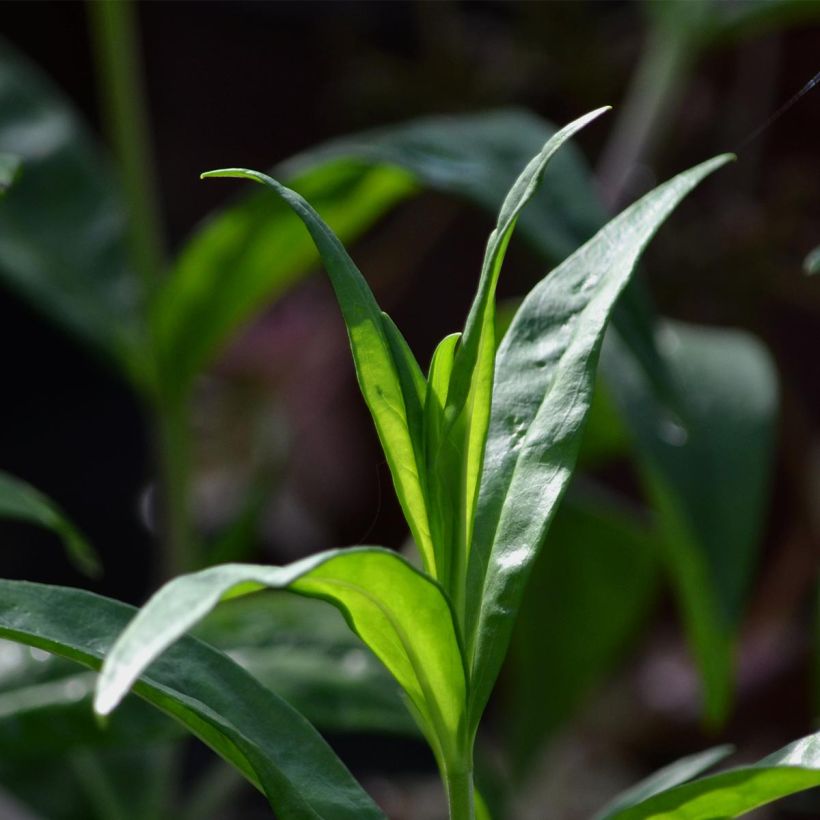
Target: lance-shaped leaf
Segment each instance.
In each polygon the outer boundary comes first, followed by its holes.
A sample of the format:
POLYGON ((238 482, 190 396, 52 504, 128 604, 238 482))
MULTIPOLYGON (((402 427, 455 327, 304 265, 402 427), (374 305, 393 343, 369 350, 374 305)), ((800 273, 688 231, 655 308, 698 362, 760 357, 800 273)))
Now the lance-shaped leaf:
POLYGON ((0 470, 0 518, 14 519, 37 524, 54 532, 63 540, 69 558, 80 571, 92 577, 101 575, 101 567, 98 557, 89 543, 59 508, 58 506, 29 484, 0 470))
POLYGON ((609 316, 641 253, 662 222, 700 180, 732 158, 728 154, 706 162, 668 181, 626 210, 536 286, 524 300, 497 353, 492 412, 469 569, 466 636, 472 684, 471 727, 476 727, 501 665, 529 571, 574 468, 584 423, 590 404, 599 350, 609 316))
POLYGON ((420 401, 417 364, 398 330, 391 323, 387 324, 366 281, 339 240, 315 210, 303 197, 264 174, 244 169, 225 169, 202 174, 203 178, 230 177, 249 179, 267 186, 287 204, 303 222, 320 253, 338 300, 348 332, 356 371, 362 393, 371 412, 377 432, 387 459, 399 500, 428 572, 436 577, 436 561, 430 533, 422 477, 422 466, 417 463, 420 441, 415 439, 411 425, 415 419, 420 420, 420 401))
MULTIPOLYGON (((133 691, 184 725, 266 794, 276 812, 283 818, 373 818, 384 817, 317 732, 299 713, 262 685, 222 653, 193 638, 184 638, 141 674, 133 691), (293 755, 293 748, 301 750, 298 756, 293 755)), ((96 670, 135 611, 131 607, 84 591, 2 579, 0 583, 0 637, 40 648, 96 670)))
POLYGON ((605 815, 608 820, 648 820, 653 817, 668 820, 714 820, 718 818, 734 818, 782 798, 820 785, 820 734, 814 734, 796 741, 753 765, 733 769, 676 786, 643 799, 635 804, 605 815))
MULTIPOLYGON (((439 546, 452 554, 450 577, 442 576, 445 587, 452 593, 457 612, 462 612, 466 569, 490 410, 496 347, 495 332, 495 293, 506 250, 519 216, 536 191, 548 163, 564 142, 607 109, 601 108, 576 120, 555 134, 521 172, 502 204, 496 226, 489 237, 476 295, 470 310, 460 342, 456 350, 444 412, 445 425, 441 436, 448 441, 440 455, 449 461, 445 469, 437 468, 436 475, 440 480, 432 491, 446 498, 452 515, 457 515, 456 542, 439 546)), ((435 532, 434 541, 441 543, 435 532)))
POLYGON ((149 663, 223 600, 267 588, 284 589, 329 601, 344 614, 351 627, 390 671, 403 688, 440 762, 449 759, 457 751, 447 745, 463 739, 463 708, 466 696, 466 680, 463 659, 449 603, 438 585, 395 553, 373 547, 324 552, 285 567, 228 564, 180 577, 163 587, 133 620, 106 659, 98 686, 95 708, 103 715, 110 712, 149 663))

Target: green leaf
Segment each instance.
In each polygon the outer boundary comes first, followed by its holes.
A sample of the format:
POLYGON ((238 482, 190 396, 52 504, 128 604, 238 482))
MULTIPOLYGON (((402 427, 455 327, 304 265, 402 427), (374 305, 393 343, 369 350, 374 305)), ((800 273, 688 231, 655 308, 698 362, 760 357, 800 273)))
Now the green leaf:
POLYGON ((126 265, 125 220, 122 205, 94 141, 66 100, 35 67, 0 40, 0 72, 4 78, 0 88, 0 152, 15 154, 25 164, 25 172, 15 184, 14 194, 0 200, 0 279, 70 332, 113 361, 141 385, 145 376, 142 311, 139 282, 126 265))
POLYGON ((389 465, 399 500, 428 572, 436 578, 436 558, 429 528, 424 489, 422 484, 423 468, 416 460, 422 444, 414 426, 420 419, 417 377, 418 366, 396 328, 385 320, 365 280, 332 230, 300 195, 262 173, 241 169, 226 169, 204 173, 202 178, 229 177, 249 179, 267 186, 289 205, 305 225, 321 256, 334 289, 347 327, 357 375, 363 396, 371 412, 377 432, 389 465), (393 350, 399 351, 398 364, 393 350))
POLYGON ((591 397, 600 345, 612 310, 646 244, 676 205, 699 181, 732 158, 724 154, 671 179, 626 210, 535 287, 525 299, 497 353, 493 405, 469 569, 466 635, 471 686, 470 728, 476 727, 501 665, 529 571, 574 468, 591 397))
MULTIPOLYGON (((267 193, 258 192, 215 214, 185 245, 156 300, 153 321, 166 384, 183 396, 193 380, 239 325, 287 290, 320 261, 312 241, 285 207, 278 207, 267 193)), ((290 185, 311 201, 330 226, 345 241, 361 234, 391 207, 417 190, 407 173, 392 167, 369 167, 358 161, 336 160, 296 175, 290 185)))
POLYGON ((682 398, 679 417, 649 400, 642 374, 630 359, 617 350, 618 339, 607 339, 601 361, 613 378, 610 383, 613 396, 633 422, 643 478, 660 523, 665 559, 673 580, 704 683, 706 716, 717 723, 726 714, 731 696, 730 643, 743 613, 744 603, 754 569, 766 510, 777 410, 777 381, 771 356, 755 338, 737 331, 701 328, 668 322, 659 332, 658 342, 682 398))
POLYGON ((431 486, 431 492, 445 499, 451 515, 457 515, 454 542, 442 541, 442 533, 433 532, 433 540, 440 555, 438 563, 448 570, 440 576, 460 615, 463 611, 465 592, 463 588, 472 535, 472 530, 491 403, 495 354, 495 291, 506 250, 519 217, 537 189, 547 165, 564 142, 607 109, 601 108, 578 119, 555 134, 521 172, 501 206, 496 226, 489 238, 476 295, 470 310, 460 342, 455 353, 445 407, 442 435, 447 444, 434 458, 445 458, 445 466, 436 465, 432 477, 440 480, 431 486))
POLYGON ((595 816, 594 820, 608 820, 618 815, 618 813, 655 795, 691 780, 724 759, 734 751, 733 746, 723 745, 684 757, 659 770, 620 794, 595 816))
POLYGON ((101 565, 95 551, 84 537, 64 514, 59 507, 29 484, 0 470, 0 518, 14 519, 33 523, 51 530, 61 538, 66 548, 68 556, 77 569, 91 577, 99 577, 102 573, 101 565))
POLYGON ((109 714, 147 665, 223 600, 267 588, 284 589, 328 601, 342 611, 351 627, 387 668, 403 688, 440 763, 452 759, 459 751, 450 745, 463 740, 463 709, 466 698, 466 682, 462 654, 449 604, 438 585, 394 553, 373 547, 324 552, 285 567, 223 565, 180 577, 163 587, 140 612, 108 655, 99 682, 95 704, 98 714, 109 714))
MULTIPOLYGON (((354 818, 383 816, 320 736, 303 717, 220 652, 192 638, 185 638, 143 673, 133 690, 141 697, 184 725, 264 792, 282 818, 354 818), (300 757, 293 757, 292 748, 300 748, 300 757)), ((0 583, 0 637, 43 649, 96 670, 104 657, 135 611, 130 607, 83 591, 2 579, 0 583)))
POLYGON ((787 796, 820 785, 820 735, 816 734, 798 740, 756 764, 727 771, 680 785, 649 797, 635 804, 607 816, 613 820, 642 820, 646 818, 663 818, 667 820, 714 820, 718 818, 734 818, 787 796))
POLYGON ((808 254, 804 262, 804 270, 807 275, 812 275, 820 273, 820 246, 808 254))
POLYGON ((657 590, 658 570, 654 533, 640 517, 602 492, 579 486, 577 478, 550 528, 546 541, 534 565, 512 636, 509 659, 505 668, 505 711, 515 776, 520 782, 545 737, 566 722, 584 701, 594 686, 611 671, 645 623, 657 590))
POLYGON ((20 170, 21 166, 20 158, 16 155, 4 153, 0 153, 0 197, 2 197, 14 182, 20 170))
POLYGON ((418 729, 401 697, 401 690, 382 665, 350 629, 337 609, 300 596, 261 593, 224 602, 196 629, 196 636, 226 652, 258 680, 282 697, 320 729, 336 732, 372 732, 418 736, 418 729))

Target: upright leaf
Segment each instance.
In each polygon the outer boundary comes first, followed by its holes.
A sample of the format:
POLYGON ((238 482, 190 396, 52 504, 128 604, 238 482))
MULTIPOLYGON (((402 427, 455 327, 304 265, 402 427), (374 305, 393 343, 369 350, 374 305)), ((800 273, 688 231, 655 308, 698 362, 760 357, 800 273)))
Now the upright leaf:
POLYGON ((662 222, 697 183, 732 157, 725 155, 702 164, 670 180, 627 209, 535 287, 525 299, 497 353, 493 405, 469 569, 466 636, 471 677, 471 728, 476 727, 502 662, 529 571, 574 468, 593 387, 599 349, 610 314, 641 253, 662 222))
POLYGON ((466 697, 466 680, 463 659, 450 606, 438 585, 394 553, 370 547, 325 552, 284 567, 224 565, 177 578, 162 588, 136 616, 105 660, 94 706, 101 715, 109 713, 151 662, 223 600, 267 588, 284 589, 328 601, 343 612, 351 627, 390 671, 403 688, 440 763, 458 753, 450 744, 464 738, 463 708, 466 697))
POLYGON ((321 256, 333 286, 347 327, 357 375, 364 398, 370 410, 389 465, 399 500, 427 570, 436 578, 436 561, 429 528, 421 466, 417 461, 420 442, 414 439, 411 424, 421 401, 416 375, 418 366, 392 323, 386 332, 384 318, 365 280, 339 240, 314 209, 299 195, 264 174, 243 169, 226 169, 203 174, 204 178, 233 177, 253 180, 267 186, 289 205, 305 225, 321 256), (394 354, 394 348, 399 354, 398 364, 394 354))
POLYGON ((733 769, 676 786, 648 797, 635 804, 605 815, 608 820, 648 820, 653 817, 668 820, 714 820, 718 818, 734 818, 797 792, 820 786, 820 734, 814 734, 792 743, 754 765, 733 769))
POLYGON ((65 515, 55 504, 29 484, 0 470, 0 518, 14 519, 34 523, 51 530, 62 539, 69 557, 76 567, 82 572, 92 577, 101 575, 101 565, 95 552, 86 539, 65 515))
MULTIPOLYGON (((317 732, 303 717, 223 654, 192 638, 185 638, 141 674, 133 689, 138 695, 184 725, 266 794, 274 809, 282 818, 373 818, 384 817, 317 732), (299 748, 300 756, 293 756, 292 749, 299 748)), ((134 613, 131 607, 79 590, 6 580, 0 581, 0 637, 43 649, 96 670, 116 639, 134 613)))
POLYGON ((554 135, 527 165, 512 187, 502 205, 496 226, 489 238, 476 295, 468 316, 463 334, 456 350, 444 412, 445 424, 441 437, 448 442, 442 453, 451 463, 437 473, 443 480, 435 485, 435 492, 447 499, 451 514, 457 514, 456 538, 453 543, 442 543, 434 536, 438 548, 454 555, 450 560, 451 576, 442 576, 443 582, 453 598, 457 612, 461 615, 464 603, 463 581, 465 577, 487 428, 489 421, 496 347, 495 332, 495 291, 507 247, 520 214, 535 193, 548 163, 564 142, 607 109, 601 108, 578 119, 554 135))

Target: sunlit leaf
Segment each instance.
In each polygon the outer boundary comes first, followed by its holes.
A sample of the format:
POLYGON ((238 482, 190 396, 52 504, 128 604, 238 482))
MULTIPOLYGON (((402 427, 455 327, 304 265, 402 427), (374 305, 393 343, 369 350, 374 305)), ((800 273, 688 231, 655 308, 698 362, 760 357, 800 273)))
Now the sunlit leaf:
POLYGON ((0 518, 12 519, 30 522, 51 530, 61 538, 71 561, 80 571, 92 577, 100 576, 102 570, 98 557, 89 543, 59 508, 59 507, 32 486, 0 470, 0 518))
POLYGON ((727 155, 710 160, 672 179, 631 206, 537 285, 523 302, 497 353, 492 413, 473 544, 470 556, 466 637, 471 675, 471 726, 476 726, 502 663, 526 580, 574 467, 591 398, 599 350, 609 316, 644 247, 676 205, 700 180, 732 158, 727 155))

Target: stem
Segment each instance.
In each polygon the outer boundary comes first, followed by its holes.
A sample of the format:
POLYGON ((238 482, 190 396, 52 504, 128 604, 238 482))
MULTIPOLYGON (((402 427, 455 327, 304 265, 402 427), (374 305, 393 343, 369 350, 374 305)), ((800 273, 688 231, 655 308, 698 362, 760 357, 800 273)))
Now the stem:
POLYGON ((91 36, 101 97, 105 127, 116 158, 129 216, 128 234, 131 262, 143 280, 144 296, 150 299, 164 265, 163 240, 148 125, 137 38, 137 22, 133 4, 127 0, 93 0, 87 4, 91 28, 91 36))
POLYGON ((475 820, 473 772, 471 766, 454 772, 447 768, 445 775, 445 782, 447 793, 450 820, 475 820))

